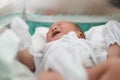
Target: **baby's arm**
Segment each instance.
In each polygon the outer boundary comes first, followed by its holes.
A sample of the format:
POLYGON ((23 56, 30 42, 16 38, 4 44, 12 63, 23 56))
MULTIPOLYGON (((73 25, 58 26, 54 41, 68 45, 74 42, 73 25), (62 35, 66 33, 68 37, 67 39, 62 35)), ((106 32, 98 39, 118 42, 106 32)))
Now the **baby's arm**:
POLYGON ((112 44, 111 44, 108 49, 108 54, 107 58, 109 59, 114 58, 120 58, 120 46, 116 43, 112 44))
POLYGON ((20 62, 24 64, 28 67, 29 67, 30 70, 34 72, 35 70, 35 66, 33 57, 30 53, 28 49, 28 48, 22 51, 19 51, 17 56, 20 62))
POLYGON ((91 68, 86 68, 87 73, 89 78, 89 80, 100 80, 101 77, 105 72, 107 68, 107 62, 105 62, 101 64, 93 67, 91 68))
POLYGON ((44 73, 42 73, 38 76, 38 80, 64 80, 62 76, 58 73, 50 71, 44 73))
POLYGON ((87 73, 88 73, 89 80, 120 80, 120 75, 119 77, 120 71, 120 60, 116 58, 114 58, 114 59, 103 62, 103 63, 96 66, 92 68, 87 69, 87 73))

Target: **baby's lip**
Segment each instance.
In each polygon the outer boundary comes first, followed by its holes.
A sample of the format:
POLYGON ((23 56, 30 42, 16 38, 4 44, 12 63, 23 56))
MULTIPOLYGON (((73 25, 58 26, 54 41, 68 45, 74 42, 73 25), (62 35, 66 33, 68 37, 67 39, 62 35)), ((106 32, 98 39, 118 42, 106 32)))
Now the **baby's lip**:
POLYGON ((52 35, 52 37, 53 37, 61 32, 59 31, 54 31, 52 35))

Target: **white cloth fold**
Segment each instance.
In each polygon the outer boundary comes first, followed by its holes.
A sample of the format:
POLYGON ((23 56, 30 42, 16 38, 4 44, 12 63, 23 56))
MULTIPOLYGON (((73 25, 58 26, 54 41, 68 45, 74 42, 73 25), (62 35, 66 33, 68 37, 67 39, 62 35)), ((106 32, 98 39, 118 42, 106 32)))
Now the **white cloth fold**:
POLYGON ((1 35, 0 33, 0 80, 37 80, 33 73, 25 66, 16 60, 16 57, 20 41, 20 40, 16 35, 11 29, 9 29, 5 30, 1 35))
POLYGON ((5 63, 9 64, 10 63, 15 59, 17 51, 20 41, 20 40, 15 34, 12 30, 8 29, 9 30, 5 30, 0 36, 0 59, 3 59, 5 63), (9 55, 9 56, 8 57, 8 55, 9 55))
POLYGON ((114 21, 108 21, 105 26, 103 30, 103 34, 102 32, 103 36, 104 39, 106 43, 107 41, 107 46, 111 45, 109 44, 118 43, 116 44, 120 45, 120 22, 116 21, 112 20, 114 21))
POLYGON ((16 17, 12 19, 11 23, 10 27, 11 25, 11 28, 16 34, 20 39, 19 51, 26 49, 26 48, 30 47, 31 43, 31 38, 29 32, 29 27, 25 22, 25 21, 18 17, 16 17))

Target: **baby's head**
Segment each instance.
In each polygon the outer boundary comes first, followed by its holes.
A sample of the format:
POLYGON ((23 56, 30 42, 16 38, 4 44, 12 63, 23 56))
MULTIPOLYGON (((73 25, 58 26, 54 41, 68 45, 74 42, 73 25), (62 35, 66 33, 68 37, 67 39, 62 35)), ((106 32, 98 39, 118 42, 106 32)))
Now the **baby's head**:
POLYGON ((64 35, 70 32, 71 31, 77 32, 76 33, 79 39, 80 38, 85 38, 84 34, 80 27, 77 25, 71 22, 67 21, 61 21, 59 22, 55 22, 50 28, 47 34, 47 42, 53 41, 59 39, 64 35))

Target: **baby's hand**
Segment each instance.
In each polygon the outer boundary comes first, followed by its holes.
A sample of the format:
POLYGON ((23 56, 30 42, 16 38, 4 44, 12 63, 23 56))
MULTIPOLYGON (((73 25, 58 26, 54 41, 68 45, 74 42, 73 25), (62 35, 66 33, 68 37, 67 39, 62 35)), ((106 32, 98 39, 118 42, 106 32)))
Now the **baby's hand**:
POLYGON ((64 80, 61 75, 55 72, 49 72, 51 71, 45 73, 41 73, 38 77, 38 80, 64 80))

